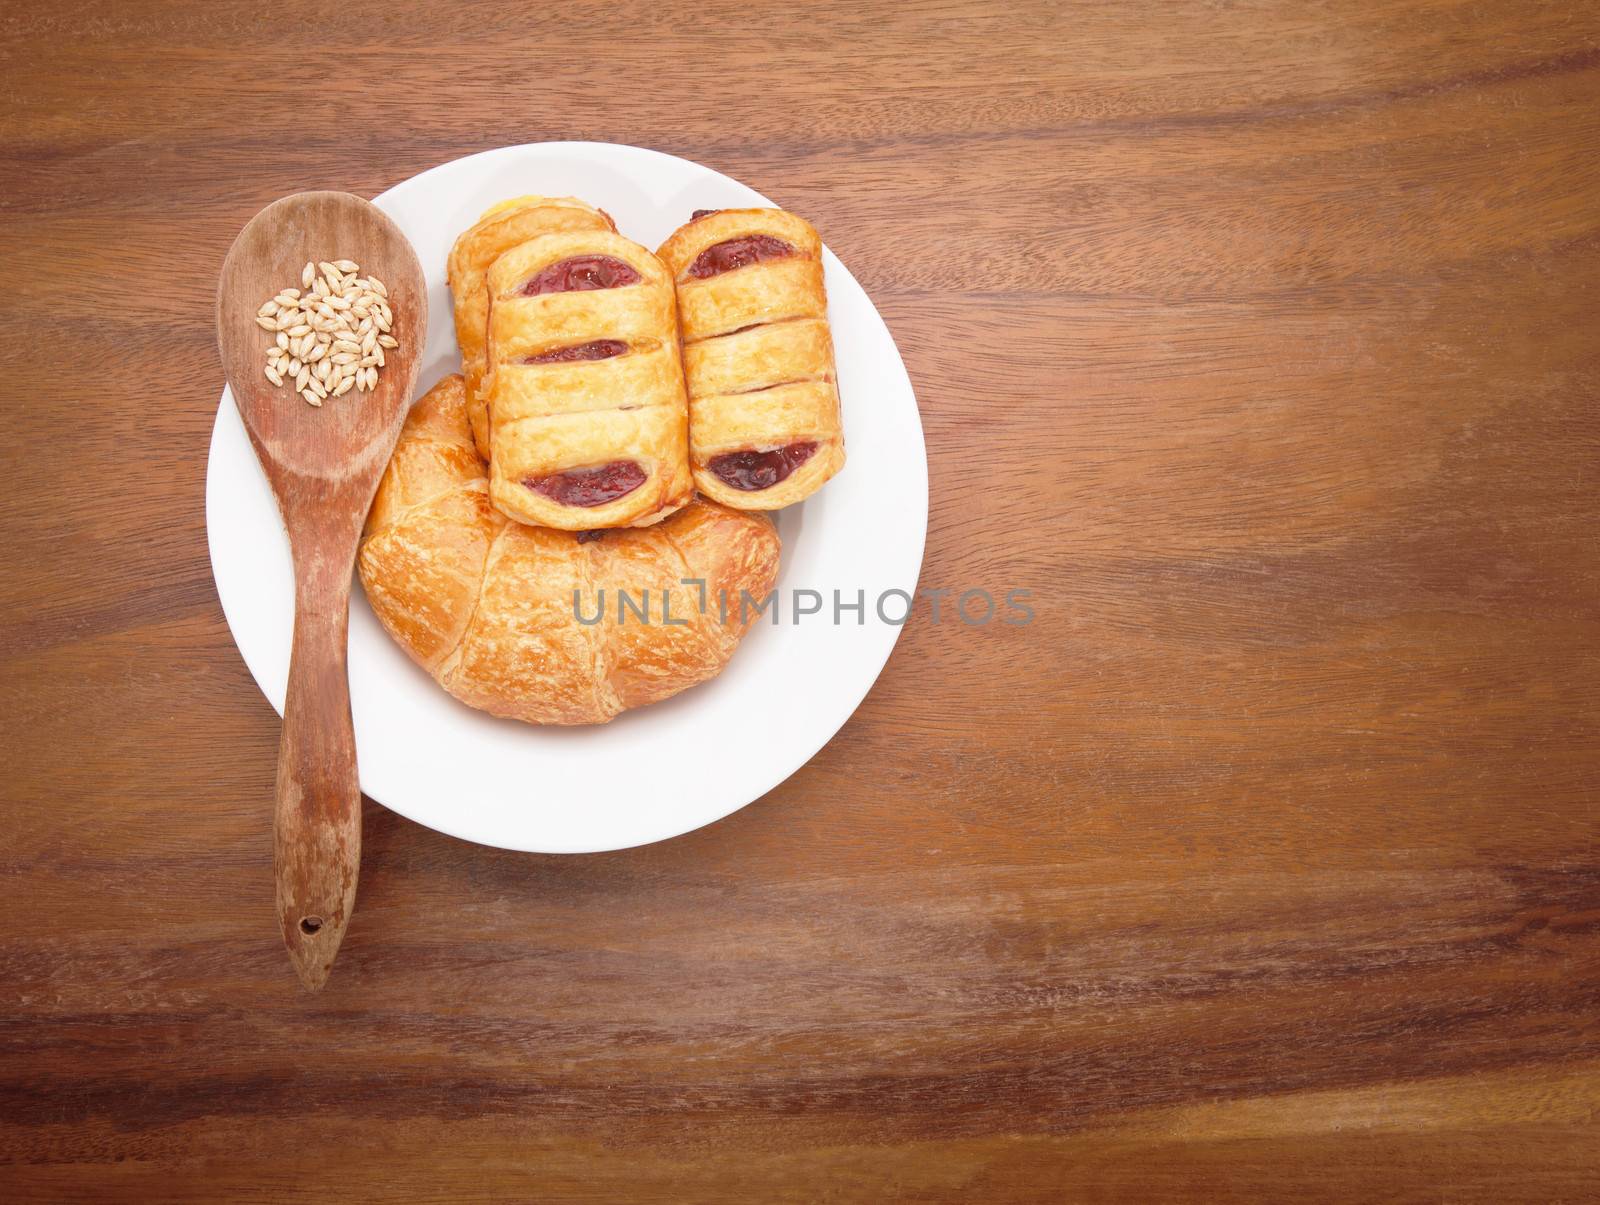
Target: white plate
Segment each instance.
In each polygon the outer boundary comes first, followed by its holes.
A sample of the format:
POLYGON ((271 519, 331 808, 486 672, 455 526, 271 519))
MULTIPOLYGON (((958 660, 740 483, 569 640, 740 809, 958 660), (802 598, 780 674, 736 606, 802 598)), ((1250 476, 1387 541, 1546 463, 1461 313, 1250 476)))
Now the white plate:
MULTIPOLYGON (((848 719, 878 676, 901 629, 879 617, 874 601, 886 590, 916 591, 927 521, 927 473, 923 435, 913 391, 892 337, 863 289, 831 252, 823 252, 848 452, 847 466, 818 495, 777 515, 783 547, 779 586, 782 622, 754 627, 721 676, 667 701, 589 728, 540 728, 491 717, 455 701, 414 665, 380 627, 357 585, 350 615, 349 673, 361 787, 366 794, 418 823, 461 838, 511 849, 561 854, 619 849, 673 837, 720 819, 774 788, 812 757, 848 719), (825 611, 794 623, 790 600, 802 588, 821 592, 825 611), (847 602, 866 595, 864 622, 848 611, 833 623, 834 590, 847 602)), ((426 273, 431 315, 419 383, 422 390, 459 367, 443 266, 452 241, 492 203, 526 193, 578 196, 610 212, 621 232, 653 249, 696 209, 775 204, 727 176, 686 160, 635 147, 574 141, 503 148, 440 165, 392 188, 374 200, 412 240, 426 273)), ((226 619, 252 675, 276 710, 283 709, 291 642, 293 587, 287 540, 268 485, 225 388, 212 438, 207 475, 207 528, 213 571, 226 619)), ((906 604, 891 596, 884 611, 897 619, 906 604)), ((826 234, 828 214, 806 213, 826 234)))

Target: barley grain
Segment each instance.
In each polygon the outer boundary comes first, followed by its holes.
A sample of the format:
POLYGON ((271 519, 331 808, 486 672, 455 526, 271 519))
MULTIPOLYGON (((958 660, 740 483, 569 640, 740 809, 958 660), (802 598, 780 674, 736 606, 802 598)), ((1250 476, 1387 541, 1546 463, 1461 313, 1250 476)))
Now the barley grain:
POLYGON ((302 270, 299 288, 283 288, 259 307, 255 320, 275 340, 267 347, 264 375, 277 386, 289 381, 308 404, 318 405, 327 397, 374 390, 388 350, 398 348, 386 286, 374 277, 360 275, 360 264, 348 259, 309 261, 302 270))

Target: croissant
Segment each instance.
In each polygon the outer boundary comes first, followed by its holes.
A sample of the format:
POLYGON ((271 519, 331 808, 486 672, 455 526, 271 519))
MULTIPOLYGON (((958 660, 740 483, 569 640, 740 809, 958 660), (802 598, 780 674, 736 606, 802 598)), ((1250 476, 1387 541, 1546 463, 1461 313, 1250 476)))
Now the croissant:
POLYGON ((843 466, 845 454, 819 238, 814 228, 796 215, 777 209, 702 210, 663 243, 658 254, 674 275, 689 399, 690 454, 695 484, 703 495, 736 508, 772 510, 798 502, 814 492, 843 466))
POLYGON ((489 417, 481 386, 486 367, 485 346, 488 303, 484 276, 493 261, 516 245, 543 234, 574 230, 616 230, 608 214, 578 199, 525 196, 499 203, 486 211, 477 222, 455 241, 447 261, 447 278, 453 299, 456 334, 461 355, 475 443, 486 460, 489 455, 489 417))
POLYGON ((483 385, 491 410, 490 498, 500 510, 519 521, 568 530, 652 524, 688 501, 693 489, 687 450, 687 411, 673 289, 665 268, 648 250, 613 232, 584 231, 543 235, 502 254, 488 270, 488 372, 483 385))
POLYGON ((408 654, 456 698, 481 710, 538 724, 599 724, 628 709, 659 701, 720 673, 748 627, 742 591, 763 600, 775 584, 780 542, 769 518, 696 500, 656 526, 578 534, 527 526, 508 520, 489 502, 484 463, 473 442, 463 378, 452 375, 427 392, 409 414, 366 521, 357 561, 362 585, 381 624, 408 654))

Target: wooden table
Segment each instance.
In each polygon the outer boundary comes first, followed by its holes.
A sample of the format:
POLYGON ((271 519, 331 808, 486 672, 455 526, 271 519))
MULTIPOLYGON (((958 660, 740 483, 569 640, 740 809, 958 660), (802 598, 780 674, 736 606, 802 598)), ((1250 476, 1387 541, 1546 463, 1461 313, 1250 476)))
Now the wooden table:
POLYGON ((823 5, 380 5, 332 18, 312 4, 19 3, 0 20, 0 320, 6 333, 0 600, 5 926, 0 941, 0 1198, 27 1200, 1241 1200, 1580 1201, 1600 1194, 1600 536, 1600 8, 1563 1, 823 5), (211 327, 215 270, 238 227, 271 197, 313 185, 372 194, 441 160, 509 143, 571 137, 641 143, 714 165, 812 218, 883 309, 916 384, 928 438, 933 500, 923 586, 1034 590, 1031 627, 913 624, 853 722, 791 781, 725 822, 658 846, 603 856, 535 858, 461 844, 368 804, 360 906, 328 990, 302 994, 273 930, 269 822, 278 723, 233 648, 211 583, 203 521, 203 470, 220 380, 211 327))

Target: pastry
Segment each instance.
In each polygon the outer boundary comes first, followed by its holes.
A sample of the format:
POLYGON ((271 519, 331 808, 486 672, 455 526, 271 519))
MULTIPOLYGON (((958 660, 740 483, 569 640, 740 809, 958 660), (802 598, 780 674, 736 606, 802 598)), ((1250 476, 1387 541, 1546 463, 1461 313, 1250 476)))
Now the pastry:
POLYGON ((375 496, 357 557, 361 581, 380 623, 410 656, 458 700, 492 713, 540 724, 602 723, 622 711, 667 698, 722 671, 756 613, 740 605, 744 592, 761 601, 773 589, 779 558, 779 539, 769 518, 696 500, 654 527, 575 533, 518 525, 489 503, 486 467, 472 440, 463 378, 450 375, 414 406, 375 496))
POLYGON ((502 512, 523 522, 569 531, 655 523, 689 500, 694 488, 688 465, 686 400, 672 281, 662 263, 646 249, 611 231, 581 231, 542 235, 505 252, 488 269, 488 371, 482 386, 490 408, 490 499, 502 512))
POLYGON ((480 388, 485 369, 485 341, 488 303, 484 278, 489 266, 503 253, 537 235, 574 230, 615 230, 608 214, 572 197, 524 196, 497 204, 486 211, 477 222, 457 239, 447 260, 447 277, 453 300, 456 333, 461 355, 475 442, 486 460, 490 449, 487 407, 480 388))
POLYGON ((695 484, 703 495, 739 509, 777 509, 808 497, 843 466, 845 454, 818 234, 805 220, 777 208, 700 211, 664 243, 658 253, 675 280, 689 399, 691 462, 695 484))

